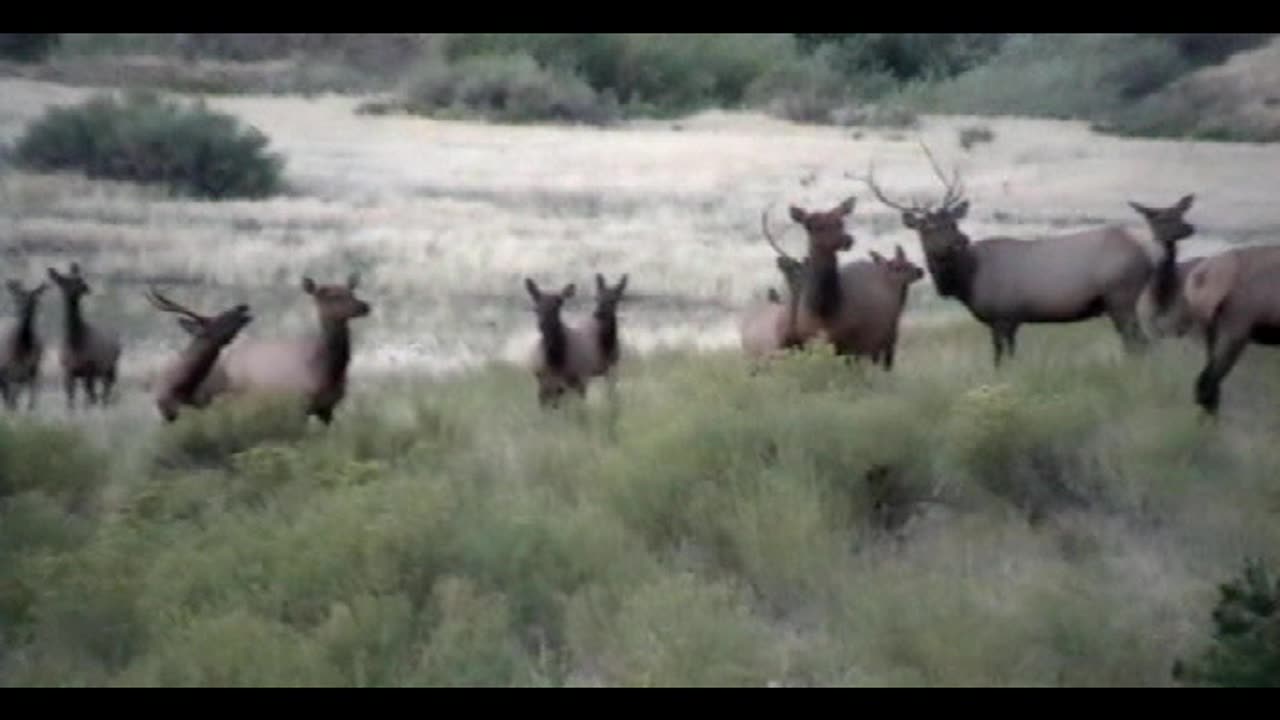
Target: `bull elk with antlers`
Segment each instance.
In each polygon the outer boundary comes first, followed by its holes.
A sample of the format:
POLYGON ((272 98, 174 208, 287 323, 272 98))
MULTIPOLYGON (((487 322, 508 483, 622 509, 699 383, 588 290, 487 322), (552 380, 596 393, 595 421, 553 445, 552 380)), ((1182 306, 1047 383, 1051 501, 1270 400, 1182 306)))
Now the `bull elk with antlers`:
POLYGON ((1015 355, 1017 329, 1023 323, 1070 323, 1108 315, 1128 352, 1147 345, 1135 309, 1164 248, 1194 233, 1194 228, 1182 219, 1192 202, 1190 194, 1168 209, 1141 209, 1150 226, 1154 242, 1147 242, 1121 227, 1112 226, 1049 238, 1023 240, 1000 235, 973 242, 958 226, 970 207, 959 186, 959 171, 948 182, 926 146, 925 151, 936 174, 945 186, 945 195, 939 206, 907 205, 889 199, 876 183, 872 171, 864 180, 882 203, 901 212, 903 225, 919 234, 928 269, 939 296, 958 299, 991 332, 995 365, 999 367, 1003 354, 1015 355))
POLYGON ((297 339, 243 341, 225 350, 206 381, 210 395, 300 395, 306 400, 306 415, 314 415, 326 426, 332 422, 333 412, 345 397, 352 347, 349 321, 370 315, 371 305, 354 295, 360 278, 353 273, 345 284, 318 284, 308 276, 302 279, 302 289, 314 302, 319 326, 317 334, 297 339))
POLYGON ((205 384, 221 353, 252 320, 249 305, 240 304, 211 317, 196 312, 177 303, 151 288, 147 296, 152 305, 163 312, 178 314, 178 324, 190 337, 190 341, 180 354, 163 369, 158 385, 155 401, 162 418, 167 422, 175 421, 182 405, 203 409, 213 398, 209 386, 205 384))
POLYGON ((43 283, 27 291, 19 281, 9 280, 6 286, 14 300, 18 312, 14 322, 0 331, 0 393, 7 408, 15 410, 20 387, 25 386, 28 393, 27 410, 34 410, 39 386, 40 369, 44 354, 44 343, 38 332, 36 319, 40 298, 47 288, 47 284, 43 283))
POLYGON ((47 272, 62 294, 64 305, 64 334, 60 350, 60 357, 68 409, 74 409, 76 380, 82 381, 89 404, 108 404, 117 378, 118 363, 121 353, 121 344, 117 335, 112 331, 87 321, 83 314, 81 303, 83 296, 91 294, 91 288, 84 280, 78 263, 72 262, 66 275, 50 267, 47 272), (102 387, 101 398, 98 394, 97 385, 100 381, 102 387))
POLYGON ((628 282, 628 274, 623 274, 617 284, 610 286, 601 274, 596 274, 596 306, 591 317, 581 325, 572 327, 565 324, 562 317, 563 303, 576 295, 576 285, 570 282, 559 292, 543 292, 532 278, 525 278, 525 287, 533 302, 540 336, 533 350, 531 364, 537 383, 539 404, 544 407, 555 407, 568 389, 585 398, 588 382, 597 377, 606 378, 611 396, 616 392, 614 371, 620 360, 620 342, 617 318, 617 310, 628 282))

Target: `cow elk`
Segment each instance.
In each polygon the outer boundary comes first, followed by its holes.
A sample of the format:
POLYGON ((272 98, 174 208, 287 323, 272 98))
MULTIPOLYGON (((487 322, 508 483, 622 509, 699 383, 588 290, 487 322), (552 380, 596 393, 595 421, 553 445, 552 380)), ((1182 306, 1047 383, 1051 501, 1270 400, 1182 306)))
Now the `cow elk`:
POLYGON ((1188 312, 1190 323, 1202 330, 1206 354, 1205 365, 1197 377, 1194 390, 1196 402, 1211 416, 1217 415, 1222 381, 1233 368, 1249 343, 1267 346, 1280 345, 1280 247, 1257 246, 1236 249, 1202 259, 1188 270, 1184 283, 1176 287, 1188 312))
POLYGON ((178 325, 191 337, 187 345, 162 371, 155 399, 156 405, 163 419, 171 423, 177 419, 181 405, 202 409, 211 401, 212 397, 205 383, 222 352, 252 320, 249 306, 241 303, 213 317, 200 314, 175 302, 152 288, 147 296, 152 305, 163 312, 178 314, 178 325))
POLYGON ((895 354, 901 316, 906 303, 911 285, 923 279, 925 271, 908 259, 900 245, 896 245, 893 258, 885 258, 874 250, 870 252, 872 262, 880 269, 879 278, 868 281, 868 287, 878 287, 878 292, 866 294, 875 301, 860 305, 860 311, 864 316, 862 347, 869 348, 873 363, 880 363, 886 371, 892 370, 895 354))
POLYGON ((890 200, 875 182, 873 171, 864 180, 882 203, 901 212, 904 226, 916 232, 922 244, 927 267, 939 296, 958 300, 990 330, 997 368, 1004 353, 1015 356, 1017 328, 1024 323, 1072 323, 1108 315, 1128 352, 1136 352, 1148 344, 1137 316, 1136 304, 1159 260, 1159 250, 1195 232, 1182 218, 1192 201, 1189 195, 1174 206, 1147 216, 1157 242, 1149 243, 1117 225, 1048 238, 1024 240, 1006 236, 991 237, 974 242, 957 226, 970 208, 960 188, 958 170, 949 182, 925 147, 934 171, 946 188, 940 206, 906 205, 890 200))
POLYGON ((579 326, 567 326, 562 317, 563 304, 576 295, 576 284, 566 284, 559 293, 545 292, 530 278, 525 278, 525 288, 533 300, 539 335, 532 354, 532 370, 537 381, 539 405, 543 407, 555 407, 569 389, 585 399, 588 382, 602 376, 607 382, 612 396, 616 391, 616 368, 620 360, 620 341, 616 311, 629 281, 626 273, 611 287, 599 273, 595 277, 597 287, 596 306, 591 317, 579 326))
POLYGON ((18 311, 14 322, 0 331, 0 394, 8 410, 15 410, 20 387, 25 386, 28 393, 27 410, 34 410, 39 387, 39 378, 44 352, 44 343, 37 330, 37 316, 40 299, 48 286, 44 282, 27 291, 19 281, 9 280, 7 286, 18 311))
POLYGON ((82 275, 78 263, 72 262, 66 275, 51 267, 46 270, 62 294, 64 307, 64 332, 60 349, 60 358, 68 409, 74 409, 76 380, 82 381, 89 404, 108 404, 116 381, 121 350, 120 340, 114 332, 85 320, 81 306, 82 298, 92 292, 82 275), (101 382, 101 397, 98 392, 97 384, 101 382))
POLYGON ((305 399, 307 416, 315 416, 325 425, 331 424, 335 409, 345 397, 352 351, 349 321, 370 315, 372 306, 354 294, 359 282, 359 275, 352 273, 345 284, 318 284, 308 276, 303 278, 301 288, 314 301, 318 322, 318 332, 306 337, 294 339, 242 341, 226 349, 206 381, 210 395, 299 395, 305 399))

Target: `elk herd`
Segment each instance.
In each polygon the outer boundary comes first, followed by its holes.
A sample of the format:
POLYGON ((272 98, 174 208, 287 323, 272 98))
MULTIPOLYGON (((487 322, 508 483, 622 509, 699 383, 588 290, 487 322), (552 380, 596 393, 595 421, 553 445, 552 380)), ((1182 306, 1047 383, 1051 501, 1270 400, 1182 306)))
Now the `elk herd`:
MULTIPOLYGON (((1194 401, 1210 415, 1217 413, 1222 382, 1249 343, 1280 345, 1280 247, 1241 247, 1207 257, 1178 261, 1178 243, 1196 232, 1185 216, 1194 202, 1191 194, 1164 208, 1128 203, 1146 224, 1139 232, 1116 225, 1045 238, 988 237, 974 241, 960 228, 969 208, 956 173, 949 180, 929 153, 929 160, 945 192, 937 205, 906 204, 887 196, 870 171, 863 180, 876 200, 901 213, 901 223, 919 238, 926 269, 910 261, 899 244, 889 259, 872 250, 867 260, 840 261, 857 243, 848 228, 857 200, 851 196, 826 211, 790 206, 789 217, 807 236, 807 254, 800 260, 782 250, 769 226, 768 209, 761 216, 762 234, 773 250, 783 284, 743 310, 737 323, 743 352, 757 362, 818 342, 849 360, 865 358, 891 372, 909 288, 928 274, 939 297, 960 302, 990 333, 995 367, 1014 358, 1018 328, 1024 324, 1069 323, 1107 316, 1127 353, 1141 352, 1158 338, 1191 336, 1202 342, 1207 358, 1194 383, 1194 401)), ((349 321, 370 315, 371 305, 356 295, 359 277, 353 273, 344 284, 322 285, 305 276, 299 287, 314 303, 318 326, 310 336, 297 339, 236 339, 253 320, 248 304, 237 304, 211 316, 197 312, 151 288, 146 297, 156 310, 174 315, 188 342, 176 350, 153 384, 155 406, 165 422, 175 422, 182 407, 201 409, 223 395, 286 393, 303 399, 306 412, 328 425, 345 395, 352 348, 349 321)), ((34 409, 46 344, 37 329, 38 304, 53 282, 62 300, 62 334, 56 350, 68 409, 74 409, 79 382, 88 404, 109 404, 117 379, 122 340, 111 329, 87 317, 81 303, 92 291, 74 261, 65 273, 48 267, 48 279, 29 289, 15 279, 6 283, 17 314, 0 332, 0 396, 8 410, 16 410, 23 390, 28 411, 34 409)), ((524 278, 538 332, 529 359, 539 405, 554 408, 568 391, 585 398, 589 382, 603 378, 613 396, 620 357, 618 308, 629 281, 625 273, 614 284, 595 274, 595 311, 583 323, 569 324, 562 317, 563 304, 577 293, 572 282, 557 291, 524 278)))

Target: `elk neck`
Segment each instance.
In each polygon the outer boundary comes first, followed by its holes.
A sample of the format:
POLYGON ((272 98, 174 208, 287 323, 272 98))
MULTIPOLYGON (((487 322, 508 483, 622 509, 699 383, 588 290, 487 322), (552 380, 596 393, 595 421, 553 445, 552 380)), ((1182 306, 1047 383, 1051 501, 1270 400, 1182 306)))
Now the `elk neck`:
POLYGON ((190 345, 184 359, 185 368, 180 380, 173 386, 172 395, 184 399, 189 399, 212 368, 219 354, 219 348, 210 342, 197 340, 190 345))
POLYGON ((604 309, 597 309, 593 315, 598 324, 598 342, 603 357, 608 364, 614 363, 618 357, 618 339, 617 316, 615 311, 604 309))
POLYGON ((806 283, 806 303, 811 311, 821 318, 830 320, 839 310, 842 298, 836 252, 832 251, 812 253, 808 265, 809 282, 806 283))
POLYGON ((977 259, 970 248, 966 248, 933 255, 926 253, 926 264, 939 296, 954 298, 967 305, 971 302, 973 285, 977 267, 977 259))
POLYGON ((79 349, 83 347, 87 339, 87 326, 82 314, 80 298, 69 295, 64 295, 64 305, 65 309, 64 318, 65 332, 68 343, 72 348, 79 349))
POLYGON ((347 320, 338 320, 325 317, 321 319, 323 364, 325 369, 325 380, 332 385, 340 385, 345 381, 346 373, 351 357, 351 343, 349 326, 347 320))
POLYGON ((553 369, 562 369, 566 363, 568 345, 567 334, 560 315, 539 315, 538 326, 542 338, 546 364, 553 369))
POLYGON ((35 321, 35 313, 36 307, 33 302, 25 308, 18 324, 16 342, 16 349, 23 354, 32 351, 36 344, 35 321))

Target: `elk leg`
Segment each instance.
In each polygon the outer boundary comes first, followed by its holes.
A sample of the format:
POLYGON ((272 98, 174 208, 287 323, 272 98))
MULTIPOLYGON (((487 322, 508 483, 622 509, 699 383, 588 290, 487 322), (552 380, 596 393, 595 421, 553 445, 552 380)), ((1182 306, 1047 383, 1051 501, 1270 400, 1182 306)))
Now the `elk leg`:
POLYGON ((102 381, 102 404, 106 406, 110 402, 116 380, 116 371, 113 369, 104 374, 102 381))
POLYGON ((96 377, 92 374, 84 376, 83 381, 84 389, 87 396, 87 405, 96 405, 99 400, 96 385, 96 377))
POLYGON ((11 386, 5 379, 0 378, 0 397, 2 397, 5 405, 9 410, 14 410, 16 403, 16 389, 11 386))
POLYGON ((1126 351, 1133 354, 1147 348, 1146 335, 1142 332, 1135 308, 1124 309, 1114 306, 1107 312, 1117 332, 1120 336, 1126 351))
POLYGON ((1016 355, 1016 335, 1019 327, 1016 323, 1005 326, 1004 338, 1006 350, 1011 360, 1016 355))
POLYGON ((1003 339, 1001 329, 993 324, 990 329, 994 353, 994 366, 999 369, 1003 351, 1003 339))
POLYGON ((333 415, 333 409, 329 407, 321 407, 313 410, 312 414, 318 418, 324 426, 328 426, 332 423, 333 415))
POLYGON ((896 341, 892 341, 883 352, 883 367, 886 372, 891 371, 893 367, 896 345, 896 341))
POLYGON ((1232 369, 1250 340, 1247 333, 1230 333, 1225 340, 1212 328, 1209 333, 1210 340, 1207 346, 1207 360, 1206 365, 1197 377, 1195 388, 1195 400, 1210 416, 1216 416, 1219 404, 1221 382, 1232 369))
POLYGON ((40 380, 38 372, 34 372, 29 380, 28 387, 28 396, 27 411, 34 412, 36 405, 36 399, 39 389, 40 380))
POLYGON ((70 373, 64 374, 64 389, 67 400, 67 408, 70 412, 74 410, 76 389, 76 377, 70 373))

